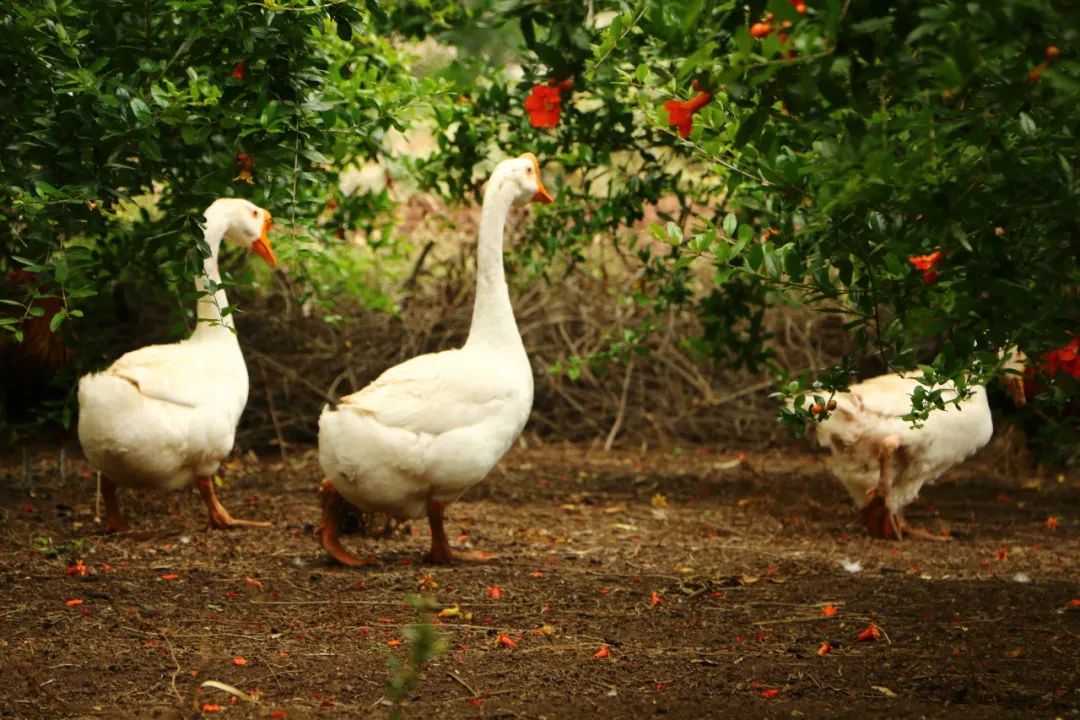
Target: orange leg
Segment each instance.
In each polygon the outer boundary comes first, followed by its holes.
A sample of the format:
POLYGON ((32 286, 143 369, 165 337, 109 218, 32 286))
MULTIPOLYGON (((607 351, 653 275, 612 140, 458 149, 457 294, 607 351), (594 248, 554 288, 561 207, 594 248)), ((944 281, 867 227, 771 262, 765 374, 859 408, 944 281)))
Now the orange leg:
POLYGON ((865 504, 860 513, 865 526, 872 537, 901 540, 904 528, 898 514, 890 508, 890 497, 892 486, 893 460, 900 443, 900 438, 894 435, 883 439, 878 451, 879 469, 879 481, 877 486, 868 491, 865 504))
POLYGON ((340 540, 341 531, 339 521, 341 505, 346 502, 334 487, 329 480, 323 480, 319 488, 322 507, 322 520, 316 531, 317 536, 321 545, 331 557, 341 564, 352 567, 361 567, 367 565, 379 564, 374 556, 367 559, 361 559, 352 554, 341 545, 340 540))
POLYGON ((125 532, 129 530, 129 527, 120 511, 116 494, 117 492, 117 485, 106 476, 102 474, 101 479, 101 492, 104 500, 106 512, 105 533, 112 533, 125 532))
POLYGON ((197 476, 196 483, 200 494, 207 507, 209 515, 209 526, 215 529, 223 529, 233 527, 271 527, 272 523, 265 521, 242 520, 233 518, 219 500, 216 495, 213 479, 207 476, 197 476))
POLYGON ((437 564, 448 564, 455 561, 476 561, 480 562, 495 559, 495 554, 483 552, 456 553, 451 550, 445 530, 444 523, 444 507, 441 503, 429 499, 427 505, 429 522, 431 529, 432 544, 430 552, 426 556, 426 561, 437 564))

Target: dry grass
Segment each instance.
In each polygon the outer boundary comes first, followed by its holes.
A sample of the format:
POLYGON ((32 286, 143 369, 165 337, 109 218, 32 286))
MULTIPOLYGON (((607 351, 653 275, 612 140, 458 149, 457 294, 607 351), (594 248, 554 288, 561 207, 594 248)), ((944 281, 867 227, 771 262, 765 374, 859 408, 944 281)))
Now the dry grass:
MULTIPOLYGON (((646 312, 627 299, 631 291, 650 291, 644 268, 636 256, 621 253, 609 242, 599 241, 585 251, 585 262, 549 268, 548 276, 529 283, 516 274, 510 277, 516 315, 534 370, 536 397, 524 443, 562 440, 639 446, 697 442, 759 446, 770 442, 778 431, 770 378, 766 374, 721 368, 694 354, 684 341, 701 332, 692 310, 671 310, 644 343, 649 354, 594 370, 585 365, 576 381, 551 369, 573 358, 605 351, 624 329, 638 326, 646 312)), ((364 386, 388 367, 414 355, 459 346, 466 337, 472 308, 476 209, 448 210, 434 201, 411 201, 404 205, 398 231, 412 239, 414 270, 387 291, 399 300, 400 316, 359 310, 349 298, 340 302, 345 322, 334 328, 316 317, 303 317, 285 285, 259 301, 265 306, 251 312, 260 319, 241 328, 252 377, 252 391, 240 437, 244 445, 314 441, 321 405, 364 386)), ((797 370, 822 367, 836 359, 845 337, 834 324, 809 311, 779 308, 769 312, 766 323, 779 364, 797 370)), ((515 241, 513 229, 508 236, 511 248, 515 241)))

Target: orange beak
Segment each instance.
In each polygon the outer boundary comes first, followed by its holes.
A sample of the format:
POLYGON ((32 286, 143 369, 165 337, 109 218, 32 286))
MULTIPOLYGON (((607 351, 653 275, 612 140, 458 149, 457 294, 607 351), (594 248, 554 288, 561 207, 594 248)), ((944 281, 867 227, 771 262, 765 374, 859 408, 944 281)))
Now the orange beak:
POLYGON ((265 211, 265 217, 261 235, 252 245, 252 251, 258 255, 272 268, 276 267, 277 262, 276 257, 270 245, 269 232, 272 226, 272 217, 268 211, 265 211))
POLYGON ((538 189, 535 195, 533 196, 532 201, 547 204, 554 202, 554 198, 545 187, 542 181, 539 163, 537 157, 532 153, 525 153, 520 157, 530 159, 534 166, 537 181, 538 189))

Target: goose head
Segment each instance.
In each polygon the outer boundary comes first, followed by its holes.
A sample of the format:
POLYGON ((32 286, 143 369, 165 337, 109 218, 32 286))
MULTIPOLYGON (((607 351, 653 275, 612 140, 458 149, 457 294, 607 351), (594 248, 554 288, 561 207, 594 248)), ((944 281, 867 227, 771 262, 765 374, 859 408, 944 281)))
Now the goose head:
POLYGON ((225 228, 220 238, 257 254, 272 268, 276 266, 276 258, 271 247, 268 233, 273 223, 270 212, 244 199, 234 198, 220 198, 210 205, 205 212, 205 216, 208 228, 212 226, 225 228))
POLYGON ((1000 369, 1000 380, 1017 408, 1023 408, 1026 404, 1027 400, 1024 382, 1027 359, 1026 355, 1014 346, 999 351, 999 356, 1004 362, 1000 369))
POLYGON ((502 161, 495 168, 489 182, 489 187, 500 192, 510 192, 515 202, 535 201, 547 204, 553 202, 554 198, 543 185, 538 158, 532 153, 525 153, 519 157, 502 161))

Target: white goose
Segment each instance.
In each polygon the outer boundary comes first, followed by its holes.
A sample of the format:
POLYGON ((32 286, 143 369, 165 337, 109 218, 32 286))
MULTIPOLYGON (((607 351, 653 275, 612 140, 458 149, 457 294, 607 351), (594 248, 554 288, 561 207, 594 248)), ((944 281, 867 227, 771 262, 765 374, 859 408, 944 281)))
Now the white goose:
POLYGON ((248 375, 231 315, 222 315, 227 303, 218 268, 218 252, 223 239, 256 252, 272 267, 277 263, 267 238, 271 220, 269 212, 243 199, 224 198, 215 201, 205 212, 205 240, 211 253, 204 261, 204 276, 196 279, 196 288, 203 293, 197 304, 198 325, 190 338, 175 344, 148 346, 125 354, 106 370, 80 378, 78 438, 91 465, 102 472, 102 490, 106 505, 106 531, 115 532, 128 528, 117 505, 116 486, 175 489, 195 481, 209 512, 210 526, 217 528, 236 526, 270 526, 266 523, 233 519, 217 499, 212 478, 222 460, 232 449, 235 431, 248 395, 248 375))
MULTIPOLYGON (((944 386, 945 410, 934 410, 923 425, 914 427, 902 417, 911 411, 911 396, 920 384, 916 378, 922 373, 880 375, 855 385, 835 396, 836 403, 829 416, 816 425, 817 441, 832 452, 831 471, 843 484, 860 510, 861 518, 871 536, 901 540, 904 534, 925 539, 949 539, 909 525, 903 516, 903 509, 917 498, 922 485, 935 481, 948 470, 974 454, 988 442, 994 430, 985 387, 978 385, 971 388, 972 394, 956 406, 950 403, 958 395, 951 383, 944 386)), ((1018 404, 1023 404, 1022 375, 1016 373, 1020 368, 1019 359, 1014 358, 1005 363, 1001 379, 1018 404)))
POLYGON ((382 512, 402 520, 427 514, 433 539, 428 559, 439 564, 456 560, 483 560, 492 556, 482 553, 452 553, 443 525, 444 507, 483 479, 514 442, 528 418, 533 398, 533 375, 513 314, 503 266, 503 233, 512 204, 530 199, 547 203, 553 200, 542 184, 537 158, 528 152, 519 158, 502 161, 495 169, 485 190, 478 239, 476 296, 470 331, 464 347, 415 357, 386 371, 363 390, 342 399, 336 409, 325 408, 319 422, 319 461, 328 479, 322 483, 323 517, 318 538, 329 554, 343 564, 356 566, 373 562, 355 557, 340 545, 337 512, 342 499, 367 512, 382 512))

